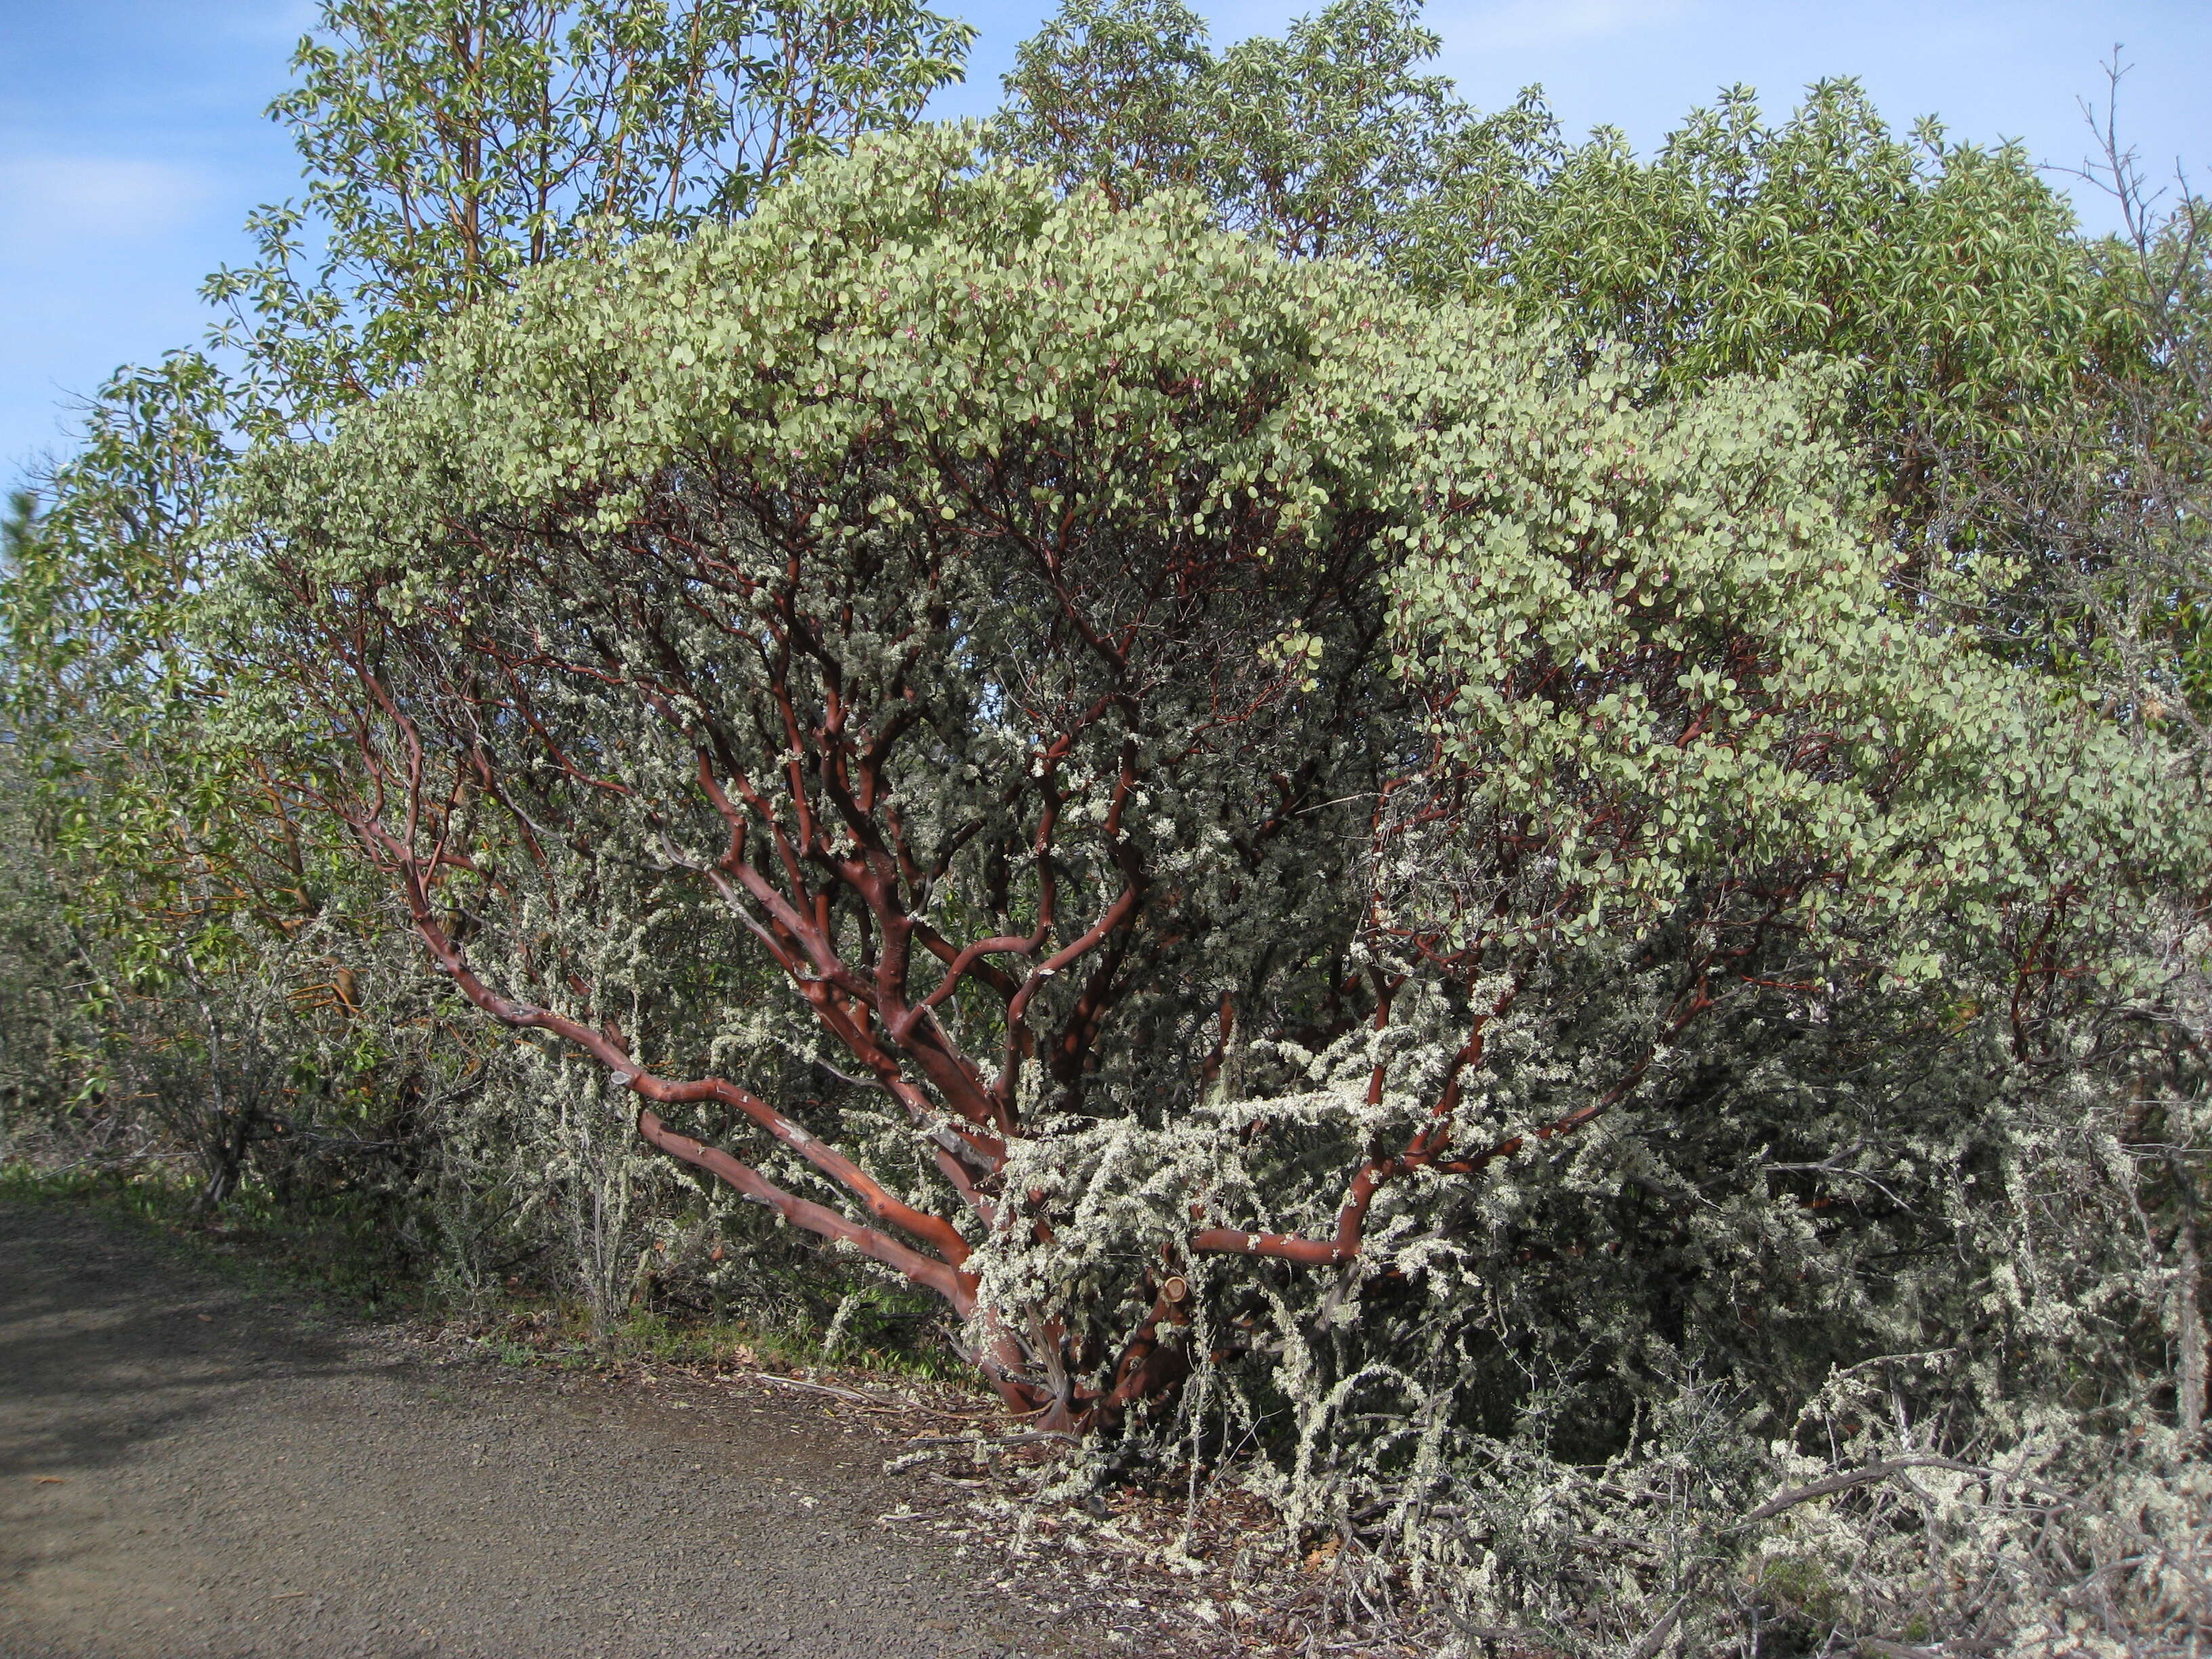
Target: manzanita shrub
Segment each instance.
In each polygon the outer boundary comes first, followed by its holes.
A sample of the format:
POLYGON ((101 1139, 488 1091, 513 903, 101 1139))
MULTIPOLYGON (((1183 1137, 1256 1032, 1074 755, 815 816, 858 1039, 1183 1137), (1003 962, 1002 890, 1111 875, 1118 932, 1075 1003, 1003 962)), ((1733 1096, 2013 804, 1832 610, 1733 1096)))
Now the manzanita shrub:
POLYGON ((2176 985, 2106 944, 2136 925, 2136 886, 2186 860, 2194 805, 2163 786, 2160 757, 1976 651, 1934 599, 1895 593, 1817 371, 1671 392, 1485 307, 1419 301, 1369 269, 1280 258, 1171 191, 1133 206, 975 159, 971 130, 876 143, 769 195, 744 223, 559 266, 460 319, 412 386, 243 468, 204 646, 228 665, 233 727, 384 877, 454 993, 558 1065, 588 1067, 649 1143, 818 1237, 940 1295, 1008 1405, 1121 1459, 1170 1443, 1235 1448, 1295 1529, 1332 1529, 1478 1626, 1654 1653, 1746 1629, 2064 1638, 2068 1621, 2188 1619, 2203 1495, 2168 1364, 2184 1296, 2093 1088, 2123 1015, 2172 1006, 2176 985))

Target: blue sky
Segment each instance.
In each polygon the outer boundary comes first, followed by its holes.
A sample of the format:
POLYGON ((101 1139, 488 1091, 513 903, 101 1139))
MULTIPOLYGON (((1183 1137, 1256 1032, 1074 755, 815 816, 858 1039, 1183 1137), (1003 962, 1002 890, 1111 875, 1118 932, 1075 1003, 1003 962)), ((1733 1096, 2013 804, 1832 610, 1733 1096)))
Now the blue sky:
MULTIPOLYGON (((0 0, 0 477, 65 443, 70 400, 92 390, 115 365, 198 341, 208 320, 194 295, 204 273, 247 252, 240 222, 254 205, 297 190, 296 166, 285 139, 259 112, 285 80, 288 53, 316 9, 304 0, 0 0)), ((2019 137, 2039 161, 2076 165, 2087 144, 2077 100, 2104 97, 2101 62, 2118 42, 2135 68, 2123 88, 2122 125, 2153 172, 2212 179, 2212 6, 2204 0, 1431 0, 1431 23, 1444 38, 1443 65, 1477 105, 1494 108, 1527 83, 1541 82, 1572 132, 1609 122, 1647 150, 1691 107, 1729 83, 1748 82, 1776 109, 1820 75, 1857 75, 1895 122, 1934 112, 1963 138, 2019 137)), ((968 82, 940 100, 939 113, 982 113, 994 107, 1014 47, 1051 8, 1041 0, 939 0, 981 30, 968 82)), ((1280 27, 1311 6, 1264 0, 1198 0, 1219 42, 1280 27)), ((2110 219, 2100 202, 2077 195, 2085 221, 2100 228, 2110 219)))

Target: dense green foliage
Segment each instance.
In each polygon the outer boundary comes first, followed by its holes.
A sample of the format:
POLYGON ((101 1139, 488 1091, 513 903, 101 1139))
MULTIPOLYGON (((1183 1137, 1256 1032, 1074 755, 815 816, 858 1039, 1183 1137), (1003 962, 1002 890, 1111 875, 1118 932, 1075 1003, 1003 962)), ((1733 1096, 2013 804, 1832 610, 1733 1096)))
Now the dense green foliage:
POLYGON ((2018 442, 2042 404, 2067 397, 2085 369, 2139 356, 2146 343, 2105 251, 2071 234, 2071 214, 2021 151, 1953 144, 1932 120, 1900 137, 1848 80, 1819 83, 1787 121, 1770 124, 1741 87, 1689 118, 1647 161, 1608 131, 1570 143, 1535 92, 1488 116, 1469 107, 1423 64, 1437 46, 1414 11, 1382 0, 1340 0, 1278 40, 1255 40, 1212 54, 1198 17, 1175 0, 1101 4, 1081 0, 1022 49, 1000 146, 1068 181, 1097 178, 1121 197, 1167 183, 1204 189, 1231 225, 1255 231, 1290 253, 1372 259, 1422 293, 1496 299, 1527 319, 1559 318, 1577 338, 1629 346, 1668 388, 1691 388, 1729 373, 1770 374, 1808 352, 1854 363, 1849 414, 1899 512, 1917 527, 1929 517, 1938 472, 2018 442))
POLYGON ((211 276, 206 295, 231 311, 227 341, 245 347, 260 397, 309 419, 405 377, 429 333, 461 307, 509 287, 522 270, 634 235, 743 213, 763 189, 861 134, 909 121, 932 91, 958 76, 971 30, 906 0, 474 0, 331 1, 293 60, 298 81, 268 112, 293 130, 310 186, 306 204, 265 206, 251 222, 258 262, 211 276))
POLYGON ((601 1334, 630 1302, 710 1310, 922 1305, 1011 1403, 1089 1437, 1067 1478, 1211 1462, 1268 1496, 1292 1539, 1339 1538, 1347 1589, 1411 1589, 1455 1629, 1597 1653, 1834 1651, 1861 1639, 2036 1655, 2185 1651, 2202 1637, 2208 1545, 2200 1232, 2208 1049, 2205 248, 2193 198, 2160 219, 2114 145, 2130 238, 2087 240, 2021 155, 1898 137, 1841 82, 1773 125, 1733 93, 1643 161, 1607 134, 1568 144, 1534 94, 1489 116, 1460 103, 1414 11, 1359 0, 1217 53, 1180 5, 1077 1, 1022 49, 998 123, 892 136, 958 61, 960 31, 916 9, 333 5, 278 113, 298 130, 328 259, 305 275, 292 210, 264 215, 259 264, 215 278, 246 372, 189 354, 120 377, 7 536, 0 1063, 9 1154, 41 1164, 195 1159, 202 1195, 386 1243, 458 1297, 514 1280, 580 1299, 601 1334))

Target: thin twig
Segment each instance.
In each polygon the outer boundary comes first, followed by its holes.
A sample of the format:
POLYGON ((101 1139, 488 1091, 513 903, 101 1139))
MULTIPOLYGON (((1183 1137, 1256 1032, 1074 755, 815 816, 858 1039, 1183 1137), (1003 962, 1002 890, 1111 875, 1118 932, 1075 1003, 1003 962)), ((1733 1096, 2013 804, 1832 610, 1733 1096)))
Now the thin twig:
POLYGON ((762 1382, 792 1389, 827 1395, 854 1403, 881 1410, 902 1411, 910 1408, 856 1390, 760 1372, 738 1372, 730 1374, 735 1378, 762 1382))

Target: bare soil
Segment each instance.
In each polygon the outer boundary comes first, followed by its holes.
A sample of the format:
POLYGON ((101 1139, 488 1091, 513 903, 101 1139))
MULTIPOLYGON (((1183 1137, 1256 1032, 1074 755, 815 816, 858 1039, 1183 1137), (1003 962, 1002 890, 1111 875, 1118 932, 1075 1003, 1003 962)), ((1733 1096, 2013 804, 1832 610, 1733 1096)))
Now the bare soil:
POLYGON ((606 1378, 474 1363, 447 1364, 406 1334, 332 1320, 243 1291, 155 1240, 62 1205, 0 1205, 0 1656, 21 1659, 324 1659, 327 1656, 775 1656, 779 1659, 1072 1659, 1110 1650, 1174 1654, 1200 1646, 1103 1627, 1096 1611, 1019 1594, 990 1551, 955 1546, 915 1521, 914 1480, 884 1474, 884 1434, 817 1394, 713 1385, 690 1376, 606 1378))

